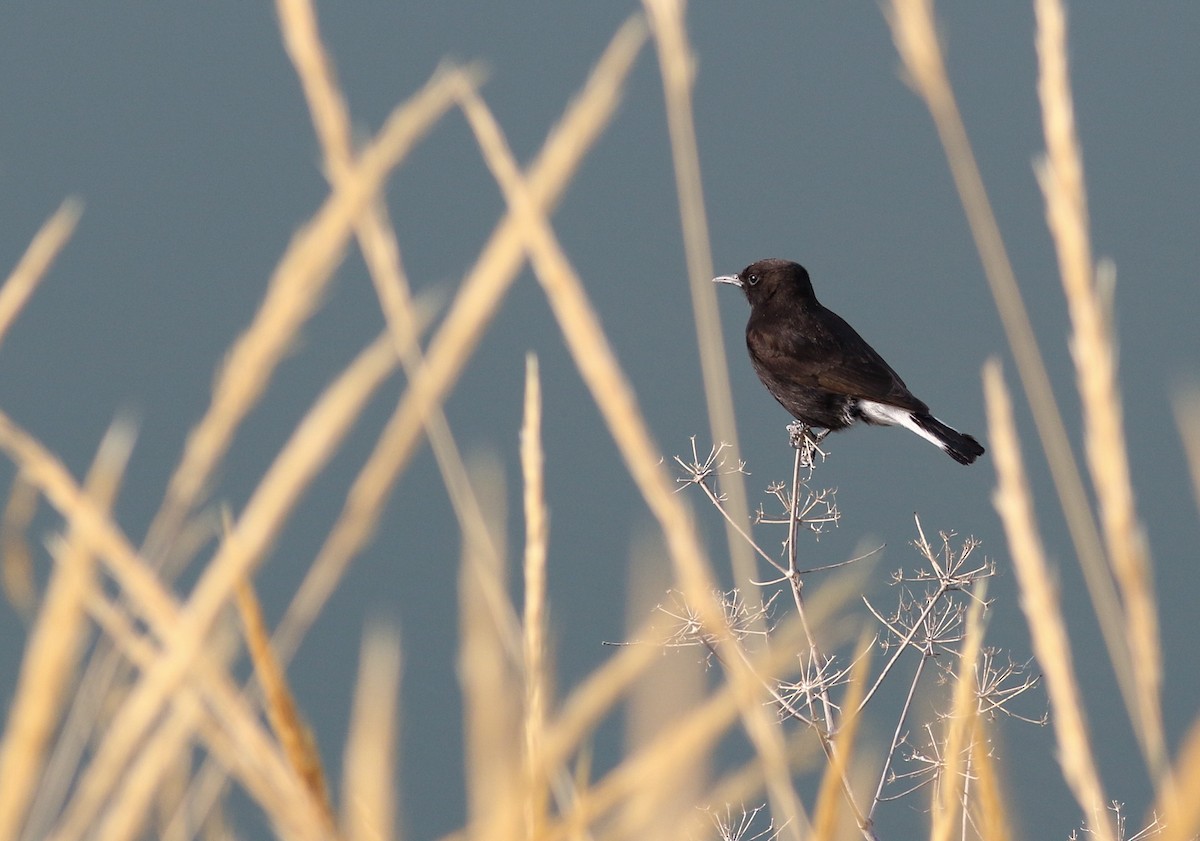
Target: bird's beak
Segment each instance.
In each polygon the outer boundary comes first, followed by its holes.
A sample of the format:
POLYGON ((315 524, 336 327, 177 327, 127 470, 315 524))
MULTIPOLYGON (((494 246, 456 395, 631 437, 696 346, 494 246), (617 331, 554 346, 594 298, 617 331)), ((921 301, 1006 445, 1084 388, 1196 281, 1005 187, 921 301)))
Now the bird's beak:
POLYGON ((712 279, 712 282, 728 284, 738 286, 739 288, 743 286, 741 279, 736 275, 727 275, 723 276, 719 276, 712 279))

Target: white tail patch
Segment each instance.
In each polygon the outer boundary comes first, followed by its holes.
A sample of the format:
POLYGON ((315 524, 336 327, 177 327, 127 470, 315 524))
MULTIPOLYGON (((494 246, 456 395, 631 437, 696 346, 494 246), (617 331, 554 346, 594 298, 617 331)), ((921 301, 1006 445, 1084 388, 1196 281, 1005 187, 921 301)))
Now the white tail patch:
POLYGON ((872 423, 883 425, 900 425, 932 443, 940 449, 949 452, 947 443, 916 423, 910 410, 869 400, 858 400, 858 409, 863 418, 872 423))

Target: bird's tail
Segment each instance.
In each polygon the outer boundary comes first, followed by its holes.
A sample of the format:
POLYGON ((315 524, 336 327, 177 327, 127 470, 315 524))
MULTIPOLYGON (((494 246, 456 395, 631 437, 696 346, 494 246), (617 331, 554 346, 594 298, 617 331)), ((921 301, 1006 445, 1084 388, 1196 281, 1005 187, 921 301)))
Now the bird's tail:
POLYGON ((926 437, 942 449, 959 463, 966 465, 973 463, 986 450, 971 435, 960 432, 946 425, 930 415, 914 412, 910 415, 914 423, 924 432, 926 437))

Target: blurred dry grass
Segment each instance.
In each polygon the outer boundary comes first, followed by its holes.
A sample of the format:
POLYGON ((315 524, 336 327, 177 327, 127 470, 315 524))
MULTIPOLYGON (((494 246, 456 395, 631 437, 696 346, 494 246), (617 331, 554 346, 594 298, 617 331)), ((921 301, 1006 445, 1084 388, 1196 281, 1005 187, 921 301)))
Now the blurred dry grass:
MULTIPOLYGON (((691 106, 692 65, 681 0, 651 0, 619 30, 529 168, 521 172, 470 68, 446 66, 356 149, 348 113, 309 0, 277 0, 284 42, 306 95, 331 188, 329 196, 280 257, 259 310, 226 356, 209 409, 193 429, 143 547, 136 547, 110 513, 135 436, 128 424, 115 423, 81 484, 29 433, 0 411, 0 446, 19 470, 3 520, 4 575, 9 599, 34 617, 0 746, 0 839, 216 838, 231 832, 222 808, 232 782, 256 803, 281 838, 397 838, 395 788, 401 644, 388 630, 370 629, 364 640, 340 797, 330 796, 319 756, 287 686, 285 665, 355 554, 361 550, 423 433, 430 440, 462 530, 460 669, 466 714, 468 816, 457 837, 498 839, 743 837, 730 816, 709 818, 699 808, 766 799, 774 822, 766 838, 888 837, 859 805, 882 754, 859 732, 871 658, 858 658, 842 703, 851 713, 816 742, 805 728, 787 729, 763 688, 797 669, 796 657, 855 593, 851 573, 817 592, 803 618, 772 629, 772 646, 754 650, 732 628, 715 591, 716 574, 578 276, 556 238, 549 215, 586 154, 610 121, 632 65, 652 34, 662 69, 701 358, 715 439, 737 441, 715 305, 691 106), (468 471, 440 408, 528 257, 574 358, 674 563, 674 586, 693 608, 721 672, 711 685, 682 673, 670 679, 659 647, 673 632, 650 616, 600 669, 556 699, 546 620, 546 522, 537 360, 528 361, 521 453, 526 531, 523 606, 509 601, 503 537, 485 470, 468 471), (214 556, 199 558, 195 534, 211 527, 201 494, 303 324, 317 313, 327 284, 354 237, 371 273, 387 327, 315 401, 242 510, 229 517, 214 556), (509 207, 440 320, 411 295, 380 191, 409 151, 453 107, 464 112, 509 207), (248 583, 301 496, 358 420, 368 399, 401 366, 409 381, 280 627, 270 634, 248 583), (46 591, 34 600, 26 532, 37 495, 62 517, 46 591), (593 781, 588 770, 588 742, 596 726, 627 700, 633 711, 627 756, 593 781), (740 724, 754 757, 728 771, 711 761, 719 742, 740 724), (236 686, 228 670, 244 643, 262 689, 236 686), (810 822, 795 775, 822 768, 810 822), (203 564, 190 594, 177 593, 171 579, 187 563, 203 564)), ((1056 0, 1037 0, 1040 83, 1048 155, 1038 168, 1074 329, 1071 345, 1083 407, 1083 441, 1096 509, 1092 509, 946 76, 929 0, 894 0, 887 12, 908 77, 935 119, 991 284, 1152 783, 1166 838, 1190 838, 1200 829, 1195 799, 1178 797, 1200 778, 1200 723, 1174 765, 1161 721, 1162 668, 1152 570, 1136 510, 1124 440, 1110 306, 1090 251, 1082 164, 1072 118, 1062 9, 1056 0)), ((1070 641, 1041 541, 1008 393, 997 362, 984 375, 999 486, 996 495, 1038 660, 1046 679, 1064 774, 1095 837, 1118 839, 1074 675, 1070 641)), ((984 635, 981 599, 970 617, 945 734, 946 768, 929 801, 932 838, 1011 838, 1000 763, 983 749, 974 670, 984 635)), ((68 240, 81 209, 68 201, 43 227, 0 291, 0 340, 68 240)), ((1200 413, 1191 397, 1178 410, 1184 441, 1200 489, 1200 413)), ((752 550, 730 529, 732 572, 752 592, 752 550)), ((729 522, 746 522, 745 492, 732 477, 729 522)))

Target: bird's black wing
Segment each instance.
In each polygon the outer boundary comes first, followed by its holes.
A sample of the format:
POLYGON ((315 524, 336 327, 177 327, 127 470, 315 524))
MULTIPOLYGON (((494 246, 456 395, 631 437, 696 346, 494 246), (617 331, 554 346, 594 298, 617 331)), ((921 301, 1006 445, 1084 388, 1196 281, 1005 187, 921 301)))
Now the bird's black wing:
POLYGON ((834 313, 818 305, 816 309, 796 318, 759 323, 752 319, 747 328, 747 344, 757 367, 768 368, 777 379, 801 386, 815 387, 850 397, 872 400, 920 412, 928 412, 928 407, 912 395, 901 378, 851 326, 834 313))

